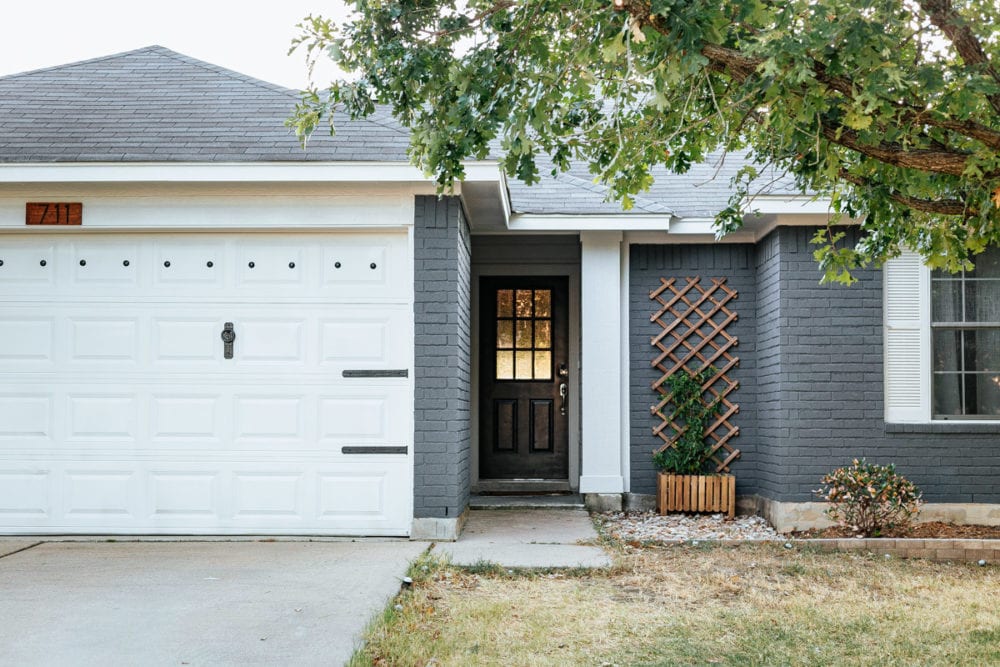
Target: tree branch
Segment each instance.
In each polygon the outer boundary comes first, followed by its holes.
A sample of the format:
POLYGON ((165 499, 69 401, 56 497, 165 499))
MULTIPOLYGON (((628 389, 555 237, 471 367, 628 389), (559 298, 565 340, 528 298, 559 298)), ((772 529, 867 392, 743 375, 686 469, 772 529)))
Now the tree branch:
POLYGON ((840 178, 857 186, 867 188, 874 188, 881 187, 885 188, 889 197, 899 203, 916 210, 935 214, 968 217, 972 217, 976 213, 968 208, 964 201, 955 199, 945 200, 931 200, 913 197, 892 190, 885 186, 880 186, 860 177, 855 176, 842 169, 839 174, 840 178))
MULTIPOLYGON (((981 65, 986 73, 990 75, 996 82, 1000 84, 1000 75, 990 62, 978 39, 962 18, 954 8, 951 0, 918 0, 920 7, 927 12, 932 23, 942 31, 952 43, 959 55, 967 66, 974 66, 981 65)), ((1000 94, 986 96, 989 102, 996 112, 1000 115, 1000 94)))
MULTIPOLYGON (((884 100, 900 111, 900 121, 934 126, 976 140, 993 149, 1000 150, 1000 132, 979 123, 967 120, 953 120, 937 116, 924 105, 912 104, 888 99, 884 100)), ((825 63, 814 61, 814 69, 817 80, 850 99, 854 99, 854 83, 849 77, 828 75, 825 63)))
POLYGON ((960 176, 964 173, 967 161, 969 156, 963 153, 951 151, 919 150, 907 150, 896 145, 883 143, 875 144, 866 144, 860 141, 856 132, 845 127, 831 127, 823 122, 822 127, 823 136, 831 142, 893 166, 929 172, 960 176))
MULTIPOLYGON (((855 131, 842 126, 831 126, 822 122, 821 130, 824 137, 831 142, 893 166, 958 176, 964 174, 969 155, 965 152, 945 150, 909 150, 898 145, 884 143, 868 144, 861 141, 855 131)), ((741 83, 753 77, 763 62, 760 58, 748 56, 736 49, 706 42, 702 47, 701 52, 717 70, 721 70, 741 83)), ((668 35, 670 30, 659 17, 650 15, 644 0, 625 0, 624 7, 635 19, 645 22, 663 35, 668 35)), ((827 76, 824 70, 817 73, 817 80, 824 76, 835 90, 849 96, 853 93, 853 85, 845 78, 827 76)), ((992 144, 1000 145, 1000 135, 986 128, 977 129, 977 134, 986 136, 992 144)), ((967 129, 965 122, 959 121, 954 126, 967 129)), ((947 2, 947 0, 922 0, 926 2, 947 2)), ((933 119, 927 118, 927 124, 932 124, 933 119)))

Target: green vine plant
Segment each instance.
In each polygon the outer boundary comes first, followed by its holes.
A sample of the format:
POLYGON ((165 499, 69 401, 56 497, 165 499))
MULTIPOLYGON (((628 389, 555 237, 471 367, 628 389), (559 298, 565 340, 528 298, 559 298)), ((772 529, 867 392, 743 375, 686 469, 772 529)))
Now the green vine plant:
POLYGON ((714 375, 717 370, 710 365, 693 374, 681 368, 665 381, 670 392, 660 394, 664 398, 669 398, 669 404, 674 407, 668 421, 678 424, 681 430, 673 445, 653 454, 653 463, 661 472, 694 475, 702 473, 712 451, 705 441, 706 429, 711 419, 719 413, 721 406, 721 396, 711 401, 705 401, 703 387, 714 375))

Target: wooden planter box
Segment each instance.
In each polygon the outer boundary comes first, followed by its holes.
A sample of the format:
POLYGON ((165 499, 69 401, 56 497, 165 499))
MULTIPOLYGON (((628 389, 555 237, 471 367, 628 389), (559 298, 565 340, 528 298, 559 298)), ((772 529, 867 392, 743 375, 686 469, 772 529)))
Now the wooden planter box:
POLYGON ((657 483, 657 506, 660 514, 671 512, 697 512, 726 513, 729 519, 734 517, 736 500, 735 487, 735 476, 729 474, 721 475, 681 475, 670 473, 659 473, 657 483))

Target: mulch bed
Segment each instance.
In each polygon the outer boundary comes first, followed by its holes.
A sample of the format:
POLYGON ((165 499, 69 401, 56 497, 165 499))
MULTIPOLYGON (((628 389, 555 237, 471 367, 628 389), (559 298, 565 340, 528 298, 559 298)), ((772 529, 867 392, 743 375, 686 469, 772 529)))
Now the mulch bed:
MULTIPOLYGON (((914 525, 907 529, 901 530, 890 530, 877 537, 896 538, 911 538, 968 539, 1000 539, 1000 526, 962 525, 951 524, 942 522, 929 522, 914 525)), ((823 529, 813 529, 795 532, 790 535, 796 538, 845 538, 856 537, 853 532, 846 528, 840 527, 830 527, 823 529)))

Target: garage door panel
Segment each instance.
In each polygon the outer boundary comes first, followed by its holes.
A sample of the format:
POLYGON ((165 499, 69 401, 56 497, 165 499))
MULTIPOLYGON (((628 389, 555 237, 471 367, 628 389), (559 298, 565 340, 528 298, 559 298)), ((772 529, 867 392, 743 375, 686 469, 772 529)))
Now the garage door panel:
POLYGON ((4 447, 3 442, 26 443, 36 444, 40 441, 47 441, 53 438, 54 416, 52 406, 53 401, 51 395, 41 394, 18 394, 14 395, 0 395, 0 452, 4 447))
POLYGON ((90 533, 97 527, 108 532, 186 533, 199 532, 225 534, 284 533, 358 535, 398 535, 406 532, 413 507, 408 495, 400 497, 400 489, 410 489, 410 465, 407 455, 359 456, 352 460, 322 463, 259 462, 251 464, 184 462, 169 464, 144 461, 89 461, 57 460, 44 467, 30 462, 9 462, 0 468, 0 535, 21 532, 90 533))
POLYGON ((196 239, 188 241, 167 240, 158 242, 151 248, 149 261, 143 266, 144 270, 150 270, 151 290, 173 292, 184 287, 193 287, 199 290, 213 289, 221 289, 225 287, 228 267, 226 241, 219 239, 196 239))
POLYGON ((306 520, 304 513, 305 508, 306 484, 305 474, 301 472, 255 471, 239 470, 234 473, 233 518, 237 521, 254 521, 268 523, 276 519, 300 522, 306 520))
POLYGON ((54 317, 44 317, 26 313, 22 315, 11 315, 0 317, 0 368, 14 368, 27 369, 48 367, 53 363, 54 345, 56 338, 56 321, 54 317))
POLYGON ((251 300, 266 296, 288 298, 305 295, 348 303, 409 301, 412 294, 412 273, 407 235, 402 232, 377 233, 297 234, 282 238, 272 234, 227 235, 200 234, 184 239, 175 234, 148 234, 140 241, 101 235, 100 240, 67 241, 57 246, 50 238, 6 237, 0 253, 0 295, 50 297, 54 286, 62 296, 74 295, 89 298, 116 298, 125 292, 141 297, 164 298, 218 294, 230 302, 234 299, 251 300))
POLYGON ((179 318, 160 317, 152 315, 152 360, 154 364, 164 364, 173 365, 187 363, 218 365, 221 356, 219 338, 222 326, 216 317, 198 319, 189 317, 179 318))
POLYGON ((345 463, 336 470, 322 470, 318 473, 317 518, 320 523, 335 523, 346 526, 381 525, 391 526, 407 520, 409 516, 410 506, 392 502, 394 494, 400 488, 409 488, 409 474, 405 456, 357 457, 363 460, 345 463))
POLYGON ((42 241, 33 239, 29 242, 20 239, 6 238, 0 250, 0 261, 4 262, 0 268, 0 294, 21 292, 32 289, 49 289, 56 281, 55 246, 49 241, 42 241))
MULTIPOLYGON (((262 287, 272 287, 284 290, 294 287, 305 287, 310 276, 316 276, 315 265, 306 261, 307 251, 300 246, 287 243, 272 243, 263 245, 255 241, 246 241, 238 243, 236 257, 236 289, 258 289, 262 287)), ((310 259, 315 253, 308 252, 310 259)))
POLYGON ((37 524, 42 525, 51 518, 52 482, 52 470, 37 465, 13 466, 7 462, 0 466, 0 525, 37 524))
POLYGON ((405 235, 397 235, 387 240, 373 243, 369 238, 360 235, 337 244, 324 247, 322 263, 322 289, 335 295, 386 298, 407 298, 410 285, 408 247, 405 235))
POLYGON ((408 385, 401 384, 397 386, 343 388, 336 393, 327 392, 319 397, 319 439, 328 446, 359 444, 368 445, 378 444, 398 446, 409 443, 412 426, 408 385))
POLYGON ((240 318, 238 339, 239 343, 239 359, 242 364, 272 364, 305 366, 306 333, 314 328, 315 323, 300 319, 250 318, 240 318))
POLYGON ((67 395, 67 439, 72 440, 133 442, 138 434, 138 416, 139 400, 135 394, 113 394, 88 393, 67 395))
POLYGON ((410 377, 344 377, 343 370, 409 369, 412 363, 412 265, 406 233, 251 234, 8 235, 0 251, 0 473, 0 533, 264 533, 405 535, 412 516, 412 387, 410 377), (349 446, 407 448, 405 454, 344 454, 349 446), (235 324, 234 358, 226 359, 220 335, 226 322, 235 324))
POLYGON ((68 321, 70 362, 98 363, 119 365, 124 364, 132 366, 139 363, 139 346, 141 325, 139 319, 134 317, 129 318, 119 317, 110 318, 80 317, 71 317, 68 321))
POLYGON ((109 243, 93 241, 68 244, 65 252, 59 253, 60 265, 55 268, 62 269, 68 266, 71 270, 70 283, 88 289, 113 288, 124 289, 135 288, 139 285, 141 261, 137 243, 114 241, 109 243))
POLYGON ((270 394, 240 395, 235 398, 235 419, 234 430, 237 446, 245 445, 250 441, 267 441, 288 440, 305 441, 306 437, 303 420, 305 409, 303 404, 306 400, 301 396, 290 396, 283 391, 270 394))
POLYGON ((319 354, 320 363, 334 371, 361 367, 373 369, 402 369, 408 367, 411 352, 409 344, 411 310, 406 306, 395 307, 342 309, 333 317, 324 317, 320 319, 319 354))
POLYGON ((153 374, 193 372, 216 372, 238 374, 283 366, 295 374, 316 373, 335 380, 344 369, 404 369, 410 364, 410 314, 408 306, 369 307, 319 307, 305 304, 269 307, 270 316, 262 317, 259 308, 251 309, 244 305, 218 304, 183 306, 183 315, 165 314, 179 310, 178 306, 120 303, 61 305, 59 317, 41 315, 51 306, 0 306, 0 372, 49 371, 57 364, 61 373, 82 372, 89 377, 95 372, 106 371, 153 374), (233 322, 236 335, 232 360, 225 359, 221 334, 226 322, 233 322))
POLYGON ((175 469, 158 469, 150 471, 149 476, 147 503, 151 511, 151 520, 155 523, 185 523, 194 519, 199 525, 205 522, 219 522, 221 509, 219 504, 225 490, 223 486, 223 474, 219 471, 207 471, 201 468, 185 469, 179 467, 175 469))
POLYGON ((114 466, 83 467, 79 464, 65 471, 63 482, 63 512, 70 521, 97 522, 131 523, 137 518, 135 513, 140 509, 138 502, 139 487, 137 472, 126 467, 114 466))
POLYGON ((223 397, 219 394, 176 394, 157 394, 150 397, 150 437, 157 446, 170 443, 177 447, 180 441, 197 440, 192 445, 203 445, 207 442, 218 442, 222 440, 223 397))

